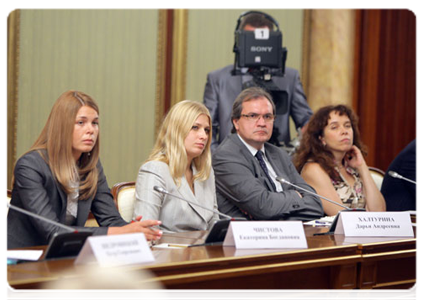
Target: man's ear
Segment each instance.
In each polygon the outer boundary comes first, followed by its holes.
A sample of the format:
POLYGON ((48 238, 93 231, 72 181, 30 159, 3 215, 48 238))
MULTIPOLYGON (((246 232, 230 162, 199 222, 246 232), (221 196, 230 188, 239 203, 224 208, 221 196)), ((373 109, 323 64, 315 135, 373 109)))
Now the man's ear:
POLYGON ((234 119, 233 120, 232 119, 233 125, 236 131, 238 131, 239 127, 239 123, 238 125, 239 119, 234 119))

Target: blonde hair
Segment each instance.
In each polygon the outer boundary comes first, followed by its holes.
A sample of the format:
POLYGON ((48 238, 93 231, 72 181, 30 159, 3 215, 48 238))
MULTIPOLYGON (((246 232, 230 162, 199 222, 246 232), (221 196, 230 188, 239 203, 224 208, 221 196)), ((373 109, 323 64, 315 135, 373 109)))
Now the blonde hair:
POLYGON ((99 157, 99 148, 100 138, 99 134, 92 150, 88 153, 82 153, 77 165, 72 153, 73 135, 76 117, 79 110, 82 106, 87 106, 93 108, 99 115, 99 109, 94 99, 82 92, 70 90, 64 93, 57 99, 51 111, 47 121, 41 133, 28 152, 36 150, 48 164, 53 174, 67 195, 75 190, 70 186, 71 182, 79 181, 79 191, 80 199, 87 199, 96 194, 97 187, 98 175, 97 165, 99 157), (46 150, 47 158, 44 152, 39 150, 46 150))
POLYGON ((193 159, 194 164, 198 173, 194 176, 194 180, 204 181, 209 178, 211 167, 211 154, 210 147, 212 134, 211 129, 211 118, 208 109, 200 102, 188 100, 184 100, 173 106, 166 116, 161 127, 156 141, 147 161, 151 161, 155 160, 164 162, 169 165, 170 172, 176 183, 179 187, 181 179, 185 173, 186 168, 188 161, 185 146, 185 140, 189 133, 194 123, 200 115, 207 115, 210 125, 210 131, 208 140, 204 150, 201 155, 193 159))

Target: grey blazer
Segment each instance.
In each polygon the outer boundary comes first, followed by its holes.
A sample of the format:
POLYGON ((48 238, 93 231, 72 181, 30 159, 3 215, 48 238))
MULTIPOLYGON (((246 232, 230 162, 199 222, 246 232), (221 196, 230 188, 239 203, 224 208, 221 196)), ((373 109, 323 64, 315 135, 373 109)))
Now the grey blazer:
MULTIPOLYGON (((169 167, 166 163, 158 161, 149 161, 141 166, 136 182, 136 201, 134 211, 134 216, 141 215, 145 219, 154 219, 162 221, 161 229, 166 232, 175 232, 199 230, 208 230, 219 219, 218 214, 207 210, 171 196, 162 194, 153 190, 154 186, 158 186, 164 188, 170 193, 199 204, 212 210, 217 210, 217 205, 213 170, 212 169, 208 180, 201 182, 197 180, 194 183, 195 196, 193 193, 185 177, 182 177, 180 186, 178 187, 170 173, 169 167)), ((192 164, 194 175, 198 172, 192 164)))
MULTIPOLYGON (((282 184, 283 192, 276 192, 256 159, 241 141, 237 134, 232 134, 226 138, 222 144, 218 147, 213 156, 213 166, 215 174, 218 205, 219 211, 234 217, 251 217, 257 220, 281 219, 286 220, 309 220, 323 217, 323 208, 319 198, 301 191, 302 199, 290 185, 282 184)), ((289 156, 281 149, 273 145, 266 143, 265 150, 267 158, 275 171, 278 175, 295 184, 314 192, 314 189, 307 184, 298 173, 292 163, 289 156)))
MULTIPOLYGON (((213 152, 217 147, 230 133, 233 126, 231 119, 232 107, 236 98, 242 90, 242 84, 252 79, 252 75, 240 75, 232 76, 230 72, 232 71, 234 65, 230 65, 223 68, 210 72, 207 76, 207 81, 204 93, 204 104, 209 109, 212 120, 213 133, 212 140, 212 148, 213 152)), ((290 115, 295 123, 296 128, 304 126, 312 115, 312 111, 309 106, 300 80, 298 71, 291 68, 286 68, 284 77, 280 77, 274 76, 272 79, 273 83, 281 90, 287 92, 287 113, 283 114, 278 114, 274 124, 275 128, 279 131, 278 140, 287 143, 290 141, 289 120, 290 115)))
MULTIPOLYGON (((14 183, 12 194, 11 204, 35 213, 51 220, 65 224, 67 203, 67 196, 54 177, 47 163, 37 151, 32 151, 21 157, 17 162, 14 171, 14 183)), ((92 231, 94 235, 100 235, 107 234, 107 227, 112 226, 122 226, 128 224, 121 217, 114 203, 100 161, 97 166, 99 173, 97 191, 94 197, 86 200, 82 200, 78 202, 78 209, 75 229, 92 231), (85 228, 84 225, 88 217, 90 209, 101 227, 85 228)), ((33 218, 13 210, 9 209, 7 218, 8 230, 8 249, 48 244, 51 237, 57 232, 66 232, 66 230, 41 220, 33 218)))

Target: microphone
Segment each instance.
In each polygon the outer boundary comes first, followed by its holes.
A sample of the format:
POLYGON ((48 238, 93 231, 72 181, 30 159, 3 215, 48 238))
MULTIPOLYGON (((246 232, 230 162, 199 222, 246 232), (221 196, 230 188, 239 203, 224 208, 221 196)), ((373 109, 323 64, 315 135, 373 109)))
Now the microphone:
POLYGON ((17 211, 21 213, 32 217, 43 221, 62 228, 68 231, 72 232, 77 233, 78 231, 71 227, 60 223, 49 219, 31 212, 13 205, 9 203, 7 203, 7 207, 13 210, 17 211))
POLYGON ((155 185, 153 189, 158 192, 164 194, 166 194, 179 199, 189 203, 195 206, 201 207, 202 208, 208 211, 210 211, 214 213, 216 213, 228 219, 233 219, 232 217, 222 213, 217 210, 211 209, 197 203, 195 203, 193 202, 178 196, 170 193, 165 189, 161 187, 155 185))
POLYGON ((396 172, 392 171, 389 171, 388 173, 391 177, 404 180, 410 182, 414 184, 416 184, 416 181, 414 181, 410 179, 404 177, 396 172))
POLYGON ((355 210, 351 208, 341 204, 337 202, 320 195, 318 195, 318 194, 303 188, 288 181, 281 177, 277 177, 275 178, 278 182, 285 183, 294 187, 301 190, 316 196, 325 200, 331 203, 339 206, 347 210, 355 210))
POLYGON ((82 248, 87 238, 92 235, 92 232, 84 230, 78 231, 71 227, 49 219, 26 210, 8 203, 7 202, 7 207, 18 212, 43 221, 64 229, 69 232, 57 232, 52 236, 46 249, 44 252, 44 260, 77 256, 82 248))

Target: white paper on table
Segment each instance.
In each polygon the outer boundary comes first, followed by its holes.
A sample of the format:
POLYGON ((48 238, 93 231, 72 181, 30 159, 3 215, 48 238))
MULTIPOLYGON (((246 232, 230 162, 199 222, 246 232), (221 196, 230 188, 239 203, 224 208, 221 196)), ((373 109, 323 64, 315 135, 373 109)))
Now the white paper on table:
POLYGON ((9 259, 28 260, 33 261, 37 261, 41 256, 43 252, 42 250, 7 250, 7 258, 9 259))

